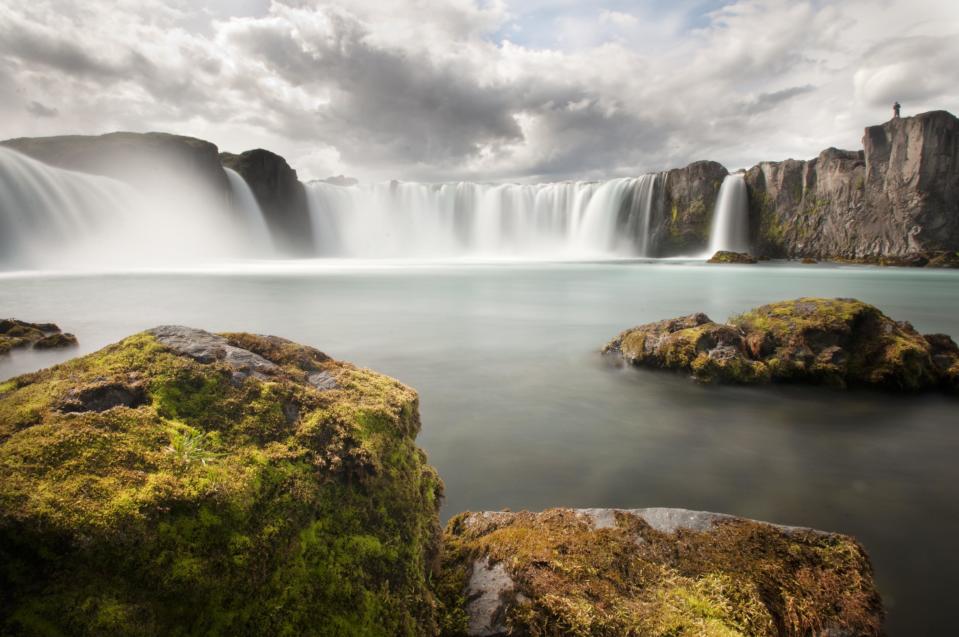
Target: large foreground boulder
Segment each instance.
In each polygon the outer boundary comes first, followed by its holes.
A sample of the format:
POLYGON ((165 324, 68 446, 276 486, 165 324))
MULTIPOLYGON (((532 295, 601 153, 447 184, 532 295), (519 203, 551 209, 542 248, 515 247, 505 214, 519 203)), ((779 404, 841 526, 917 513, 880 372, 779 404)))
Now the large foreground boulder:
POLYGON ((898 391, 914 391, 941 387, 955 391, 959 383, 959 349, 947 335, 922 336, 908 322, 892 320, 872 305, 851 299, 801 298, 762 306, 731 319, 727 324, 716 323, 701 313, 639 326, 625 331, 605 346, 604 352, 620 356, 632 365, 687 372, 700 381, 750 384, 773 381, 832 385, 837 387, 866 386, 898 391))
POLYGON ((194 329, 168 326, 137 334, 96 353, 0 385, 0 635, 431 635, 436 631, 433 597, 427 585, 438 556, 440 481, 413 440, 420 428, 417 393, 394 380, 332 359, 317 350, 274 337, 239 334, 216 335, 194 329))
POLYGON ((490 637, 502 635, 566 636, 672 635, 733 636, 879 636, 884 613, 867 555, 853 538, 802 528, 778 526, 719 514, 658 508, 631 510, 599 509, 554 509, 539 513, 486 512, 461 514, 449 521, 444 538, 444 578, 442 582, 446 634, 490 637))

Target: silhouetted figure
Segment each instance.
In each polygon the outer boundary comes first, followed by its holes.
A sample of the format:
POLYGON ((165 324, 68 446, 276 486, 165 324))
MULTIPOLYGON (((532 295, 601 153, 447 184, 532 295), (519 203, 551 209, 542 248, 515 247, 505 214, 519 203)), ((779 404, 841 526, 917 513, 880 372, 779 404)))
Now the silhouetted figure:
POLYGON ((893 110, 894 114, 893 118, 895 119, 899 119, 900 117, 900 113, 901 105, 896 101, 893 106, 893 110))

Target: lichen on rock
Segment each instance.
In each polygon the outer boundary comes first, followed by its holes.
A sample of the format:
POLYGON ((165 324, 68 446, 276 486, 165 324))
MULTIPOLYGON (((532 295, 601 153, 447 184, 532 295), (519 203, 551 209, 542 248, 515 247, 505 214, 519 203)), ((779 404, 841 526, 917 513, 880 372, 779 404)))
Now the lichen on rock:
POLYGON ((317 350, 277 338, 243 334, 215 335, 187 328, 163 327, 133 336, 93 354, 0 384, 0 591, 0 634, 99 635, 427 635, 436 633, 435 604, 428 583, 438 555, 438 509, 443 485, 414 442, 420 426, 417 394, 393 379, 331 359, 317 350))
POLYGON ((948 362, 954 355, 942 336, 936 345, 918 333, 909 323, 894 321, 873 306, 853 299, 802 298, 763 306, 733 318, 726 324, 715 323, 702 313, 643 325, 627 330, 605 346, 604 352, 619 355, 629 364, 686 372, 699 381, 750 384, 769 382, 797 382, 841 387, 865 386, 897 391, 915 391, 940 387, 954 389, 957 368, 948 362))
POLYGON ((510 635, 548 636, 677 635, 733 636, 880 635, 883 616, 882 603, 873 581, 870 561, 858 543, 850 537, 803 528, 778 526, 714 513, 659 508, 628 510, 604 509, 553 509, 541 513, 507 512, 464 513, 451 519, 444 535, 444 608, 461 609, 465 618, 444 634, 477 636, 510 635))

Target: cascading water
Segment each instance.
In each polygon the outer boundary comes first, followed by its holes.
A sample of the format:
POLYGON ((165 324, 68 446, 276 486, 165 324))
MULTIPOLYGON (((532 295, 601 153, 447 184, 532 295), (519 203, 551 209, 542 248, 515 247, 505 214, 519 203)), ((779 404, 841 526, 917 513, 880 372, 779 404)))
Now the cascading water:
POLYGON ((255 249, 260 254, 268 254, 273 252, 273 244, 270 232, 261 208, 258 203, 253 192, 243 177, 233 169, 224 167, 230 185, 231 203, 235 211, 239 212, 251 234, 255 249))
POLYGON ((381 184, 344 186, 315 181, 308 185, 310 208, 317 245, 324 256, 363 257, 441 257, 464 256, 493 257, 600 258, 614 256, 646 256, 653 250, 649 238, 656 187, 661 187, 661 175, 651 174, 636 178, 616 179, 604 182, 570 182, 534 185, 488 185, 462 182, 436 185, 393 182, 381 184))
POLYGON ((237 211, 231 211, 221 195, 193 178, 188 167, 171 166, 178 188, 146 193, 118 180, 49 166, 10 149, 0 147, 0 263, 5 268, 47 268, 80 269, 179 265, 261 255, 269 239, 260 211, 250 207, 251 193, 243 180, 236 184, 231 177, 237 211))
POLYGON ((708 252, 710 256, 718 251, 749 252, 748 197, 744 177, 741 173, 726 175, 720 189, 717 200, 710 236, 708 252))
MULTIPOLYGON (((317 255, 356 258, 471 258, 596 259, 653 255, 656 247, 651 238, 663 195, 664 175, 652 174, 635 178, 528 185, 458 183, 437 185, 393 182, 363 186, 341 186, 318 181, 308 185, 307 191, 317 255)), ((163 180, 131 180, 138 188, 114 179, 52 167, 9 149, 0 148, 0 267, 7 269, 28 268, 87 269, 194 265, 219 260, 277 256, 266 219, 246 181, 236 171, 225 169, 230 192, 185 165, 162 163, 163 180)))

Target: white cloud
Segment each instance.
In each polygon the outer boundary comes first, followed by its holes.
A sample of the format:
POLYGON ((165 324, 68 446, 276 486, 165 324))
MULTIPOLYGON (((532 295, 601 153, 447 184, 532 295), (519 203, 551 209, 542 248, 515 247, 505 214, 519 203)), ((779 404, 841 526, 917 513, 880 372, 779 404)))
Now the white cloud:
POLYGON ((936 107, 959 111, 953 60, 959 59, 959 6, 950 0, 829 1, 737 0, 702 16, 694 12, 699 3, 611 3, 604 7, 569 1, 548 5, 484 0, 340 0, 318 3, 304 0, 187 2, 12 0, 0 8, 0 136, 104 132, 110 130, 165 130, 204 137, 233 152, 260 145, 283 154, 307 178, 342 172, 368 178, 445 179, 547 179, 635 174, 711 157, 735 168, 761 160, 811 156, 828 145, 857 147, 863 126, 887 119, 890 101, 898 98, 907 113, 936 107))

